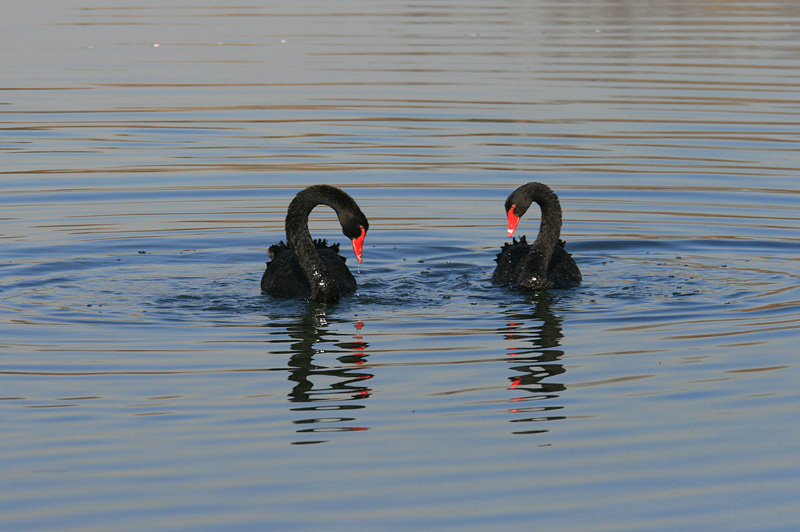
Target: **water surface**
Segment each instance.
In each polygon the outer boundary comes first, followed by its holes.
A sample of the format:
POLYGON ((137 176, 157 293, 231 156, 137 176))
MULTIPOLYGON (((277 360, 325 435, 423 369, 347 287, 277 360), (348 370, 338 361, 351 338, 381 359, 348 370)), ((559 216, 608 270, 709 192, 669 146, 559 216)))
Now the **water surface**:
MULTIPOLYGON (((798 37, 800 10, 789 2, 456 2, 220 3, 120 5, 71 0, 53 5, 35 1, 8 9, 0 35, 7 62, 0 88, 0 429, 4 435, 1 528, 5 530, 449 530, 795 530, 800 520, 798 363, 800 222, 798 37), (345 248, 359 291, 334 306, 272 299, 258 291, 268 246, 282 239, 285 208, 298 189, 320 181, 343 187, 371 220, 361 266, 345 248), (489 284, 495 254, 506 238, 503 200, 514 188, 530 180, 544 181, 560 195, 565 218, 562 235, 584 274, 579 288, 530 294, 489 284)), ((313 235, 342 242, 333 212, 318 208, 310 222, 313 235)), ((529 212, 518 234, 536 234, 538 213, 529 212)))

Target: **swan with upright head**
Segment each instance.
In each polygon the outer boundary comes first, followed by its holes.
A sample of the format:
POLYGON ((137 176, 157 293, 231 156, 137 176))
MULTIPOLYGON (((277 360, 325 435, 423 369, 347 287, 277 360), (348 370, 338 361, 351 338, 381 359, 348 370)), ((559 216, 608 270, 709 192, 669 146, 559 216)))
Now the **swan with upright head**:
POLYGON ((565 251, 563 241, 559 240, 562 221, 562 211, 557 195, 546 185, 536 182, 531 182, 517 188, 505 201, 505 211, 508 217, 508 235, 512 236, 521 218, 534 201, 539 205, 542 213, 539 233, 532 244, 528 243, 525 236, 504 245, 496 259, 497 265, 492 277, 492 282, 496 284, 506 284, 530 289, 565 288, 574 286, 580 283, 582 278, 579 268, 571 255, 565 251))
POLYGON ((308 226, 309 213, 318 205, 326 205, 334 209, 345 236, 351 239, 356 258, 361 264, 364 239, 369 227, 369 223, 357 204, 350 196, 338 188, 327 185, 313 185, 299 192, 289 205, 285 221, 286 241, 269 247, 270 259, 261 280, 261 287, 264 292, 277 297, 306 298, 321 302, 336 302, 341 295, 354 292, 358 288, 355 280, 345 263, 345 258, 339 254, 339 244, 328 246, 325 240, 312 240, 308 226))

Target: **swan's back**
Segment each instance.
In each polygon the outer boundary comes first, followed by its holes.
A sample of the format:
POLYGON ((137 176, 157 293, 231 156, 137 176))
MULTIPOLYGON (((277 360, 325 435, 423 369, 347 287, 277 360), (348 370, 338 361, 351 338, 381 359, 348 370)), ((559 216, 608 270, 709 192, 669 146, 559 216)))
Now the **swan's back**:
POLYGON ((526 240, 525 236, 522 236, 519 241, 515 237, 511 243, 505 243, 498 254, 496 259, 497 265, 491 279, 492 283, 502 285, 511 284, 515 285, 518 284, 521 271, 521 263, 529 251, 531 246, 526 240))
POLYGON ((565 242, 559 239, 559 244, 555 249, 551 260, 548 266, 547 276, 548 280, 554 288, 570 288, 576 286, 581 283, 582 279, 581 273, 572 255, 565 250, 565 242))
MULTIPOLYGON (((281 242, 276 245, 270 246, 269 253, 271 259, 261 280, 261 289, 274 297, 294 298, 311 298, 311 285, 302 270, 293 251, 285 243, 281 242)), ((346 294, 355 292, 358 284, 346 265, 346 259, 339 254, 339 244, 328 246, 325 239, 314 241, 317 250, 326 268, 338 287, 339 294, 346 294)))
MULTIPOLYGON (((496 259, 497 265, 491 280, 494 284, 518 286, 524 273, 523 268, 524 259, 531 250, 531 244, 527 242, 526 237, 522 236, 519 240, 513 239, 512 243, 505 243, 496 259)), ((571 254, 564 250, 565 243, 560 240, 553 250, 553 254, 547 268, 547 280, 552 288, 569 288, 577 285, 581 282, 582 277, 577 265, 571 254)))

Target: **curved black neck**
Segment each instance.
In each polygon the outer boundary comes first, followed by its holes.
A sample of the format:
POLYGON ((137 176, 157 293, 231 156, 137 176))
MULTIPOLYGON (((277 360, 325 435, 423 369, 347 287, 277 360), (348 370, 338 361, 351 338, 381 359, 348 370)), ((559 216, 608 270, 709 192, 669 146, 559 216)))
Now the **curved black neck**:
POLYGON ((336 301, 339 296, 338 286, 326 268, 310 234, 308 226, 308 219, 311 212, 317 205, 326 205, 332 208, 340 215, 340 211, 348 205, 349 196, 336 188, 326 185, 316 185, 307 188, 298 193, 289 205, 285 221, 285 227, 288 245, 294 253, 298 263, 309 282, 311 287, 311 299, 319 301, 336 301))
POLYGON ((538 183, 529 183, 520 188, 525 197, 538 204, 541 210, 541 219, 539 232, 528 254, 524 259, 523 268, 526 277, 539 279, 528 279, 529 282, 535 280, 546 283, 547 275, 547 270, 554 251, 559 242, 562 219, 562 210, 557 196, 548 186, 538 183))

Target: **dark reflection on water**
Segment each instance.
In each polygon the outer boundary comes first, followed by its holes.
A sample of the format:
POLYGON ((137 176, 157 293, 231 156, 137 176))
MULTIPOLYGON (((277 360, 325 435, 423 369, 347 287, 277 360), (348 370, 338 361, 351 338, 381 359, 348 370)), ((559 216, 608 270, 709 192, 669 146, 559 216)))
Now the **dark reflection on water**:
MULTIPOLYGON (((292 423, 303 426, 296 431, 301 434, 314 434, 368 430, 366 426, 353 425, 357 418, 352 417, 355 411, 365 408, 364 403, 352 404, 370 398, 371 388, 366 384, 374 375, 358 367, 366 363, 368 344, 359 333, 364 323, 354 322, 355 333, 350 340, 331 341, 336 334, 329 326, 329 319, 326 305, 314 302, 303 303, 304 310, 295 323, 281 325, 289 338, 288 380, 294 383, 288 395, 289 403, 320 403, 307 406, 295 406, 290 409, 313 417, 295 419, 292 423), (336 357, 332 362, 326 359, 332 356, 336 357)), ((298 444, 321 443, 328 440, 302 440, 293 443, 298 444)), ((283 352, 270 346, 271 353, 283 352)), ((285 343, 285 340, 269 340, 274 343, 285 343)))
MULTIPOLYGON (((566 389, 566 385, 554 379, 566 371, 560 360, 564 353, 560 348, 563 336, 562 319, 551 311, 553 300, 556 296, 550 293, 539 293, 530 297, 531 310, 527 312, 516 310, 506 312, 507 327, 501 329, 504 339, 516 344, 507 348, 510 368, 518 373, 508 378, 511 382, 509 389, 515 393, 526 394, 516 396, 510 400, 514 405, 509 412, 522 416, 513 418, 512 423, 538 423, 566 419, 565 415, 555 415, 565 407, 554 403, 566 389), (536 402, 535 406, 525 406, 526 402, 536 402)), ((520 428, 514 431, 515 434, 538 434, 548 432, 547 428, 536 428, 524 429, 520 428)))

